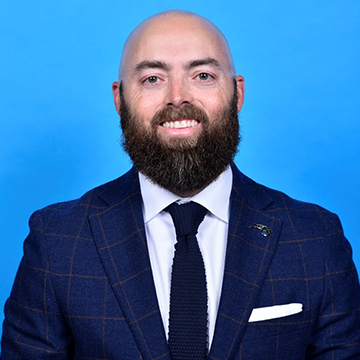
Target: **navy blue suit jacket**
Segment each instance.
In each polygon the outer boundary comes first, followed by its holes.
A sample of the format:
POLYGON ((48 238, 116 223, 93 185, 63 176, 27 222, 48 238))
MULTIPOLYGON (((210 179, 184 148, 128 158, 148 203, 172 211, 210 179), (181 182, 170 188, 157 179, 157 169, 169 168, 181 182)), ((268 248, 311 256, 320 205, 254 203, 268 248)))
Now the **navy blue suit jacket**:
MULTIPOLYGON (((70 360, 171 359, 159 310, 147 248, 142 211, 141 197, 137 173, 133 169, 120 178, 93 190, 77 200, 53 205, 34 213, 30 221, 30 233, 24 244, 24 254, 11 295, 6 304, 2 343, 2 360, 70 360)), ((222 291, 214 337, 208 358, 253 360, 266 359, 288 360, 313 359, 321 360, 340 359, 360 359, 360 294, 358 277, 353 263, 350 245, 344 237, 338 217, 315 205, 296 201, 279 192, 258 185, 233 167, 234 181, 231 195, 229 231, 222 291), (303 311, 294 315, 262 321, 248 322, 253 308, 298 303, 303 304, 303 311), (270 236, 264 237, 252 224, 264 224, 272 231, 270 236)))

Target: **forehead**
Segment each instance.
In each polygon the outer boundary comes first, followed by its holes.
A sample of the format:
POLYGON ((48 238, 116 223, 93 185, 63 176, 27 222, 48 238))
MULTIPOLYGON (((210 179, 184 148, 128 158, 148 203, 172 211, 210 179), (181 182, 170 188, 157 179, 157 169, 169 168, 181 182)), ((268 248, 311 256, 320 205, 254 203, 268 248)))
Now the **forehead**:
POLYGON ((148 23, 141 26, 130 36, 124 50, 122 60, 122 68, 123 74, 130 72, 135 68, 137 64, 143 61, 152 60, 162 61, 174 66, 187 63, 195 60, 209 58, 216 59, 225 72, 227 70, 231 71, 231 56, 225 39, 218 29, 209 22, 193 17, 164 17, 166 18, 154 19, 148 23))

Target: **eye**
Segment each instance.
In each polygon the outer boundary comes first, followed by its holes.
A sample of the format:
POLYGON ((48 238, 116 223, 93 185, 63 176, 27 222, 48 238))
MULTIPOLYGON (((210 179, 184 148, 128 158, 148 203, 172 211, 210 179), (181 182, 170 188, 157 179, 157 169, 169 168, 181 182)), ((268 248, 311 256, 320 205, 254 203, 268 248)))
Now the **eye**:
POLYGON ((197 75, 199 76, 198 77, 201 81, 205 81, 213 77, 209 74, 207 73, 201 73, 197 75))
POLYGON ((156 84, 154 83, 158 82, 159 78, 156 76, 151 76, 147 78, 146 78, 144 82, 147 82, 151 84, 156 84))

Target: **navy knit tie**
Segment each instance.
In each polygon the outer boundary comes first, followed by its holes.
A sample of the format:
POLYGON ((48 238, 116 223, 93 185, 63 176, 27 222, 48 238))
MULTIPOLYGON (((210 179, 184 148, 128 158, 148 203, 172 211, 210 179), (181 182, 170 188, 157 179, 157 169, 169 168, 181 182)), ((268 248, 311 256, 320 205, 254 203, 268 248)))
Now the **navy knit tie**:
POLYGON ((173 262, 171 283, 170 304, 169 333, 169 337, 168 341, 172 359, 175 360, 205 360, 207 355, 208 339, 207 327, 208 323, 206 277, 203 259, 198 244, 196 237, 199 225, 203 220, 207 212, 205 208, 195 202, 192 202, 181 205, 174 203, 164 209, 169 212, 173 220, 176 232, 177 240, 173 262))

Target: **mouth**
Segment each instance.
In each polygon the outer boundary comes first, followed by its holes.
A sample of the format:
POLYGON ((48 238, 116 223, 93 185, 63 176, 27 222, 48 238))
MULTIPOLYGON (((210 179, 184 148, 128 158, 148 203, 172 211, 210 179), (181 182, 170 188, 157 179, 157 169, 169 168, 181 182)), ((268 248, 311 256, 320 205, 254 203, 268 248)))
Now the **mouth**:
POLYGON ((159 125, 165 128, 175 129, 179 129, 192 128, 196 126, 200 123, 198 120, 194 119, 181 119, 177 120, 165 121, 159 125))

